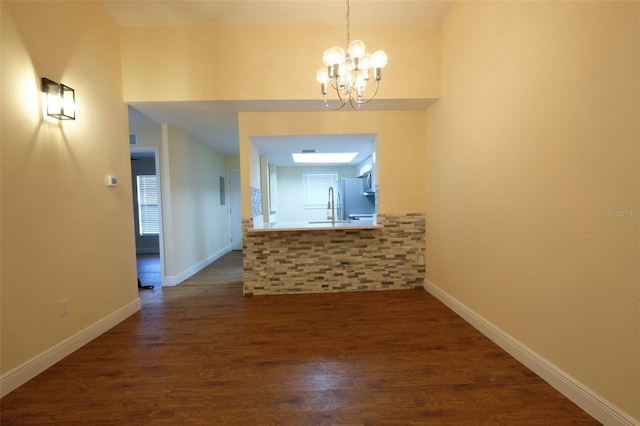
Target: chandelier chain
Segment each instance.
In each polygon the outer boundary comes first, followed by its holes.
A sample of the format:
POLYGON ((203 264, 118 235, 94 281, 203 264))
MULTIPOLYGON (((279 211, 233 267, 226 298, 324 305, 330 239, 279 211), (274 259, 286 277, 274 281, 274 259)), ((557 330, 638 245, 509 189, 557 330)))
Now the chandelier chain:
POLYGON ((346 13, 347 33, 347 46, 349 45, 350 41, 350 5, 349 0, 346 0, 346 13))

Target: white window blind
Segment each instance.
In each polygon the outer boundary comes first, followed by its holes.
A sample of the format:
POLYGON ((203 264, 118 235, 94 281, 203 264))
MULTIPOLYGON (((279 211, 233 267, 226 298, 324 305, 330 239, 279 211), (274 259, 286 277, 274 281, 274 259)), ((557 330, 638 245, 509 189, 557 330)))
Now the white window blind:
POLYGON ((159 215, 158 194, 157 175, 137 175, 138 212, 139 226, 139 234, 142 236, 159 234, 159 215))
POLYGON ((328 200, 328 193, 329 187, 334 187, 334 193, 337 194, 337 187, 338 173, 327 172, 321 173, 303 172, 303 185, 304 207, 307 208, 327 208, 328 200))

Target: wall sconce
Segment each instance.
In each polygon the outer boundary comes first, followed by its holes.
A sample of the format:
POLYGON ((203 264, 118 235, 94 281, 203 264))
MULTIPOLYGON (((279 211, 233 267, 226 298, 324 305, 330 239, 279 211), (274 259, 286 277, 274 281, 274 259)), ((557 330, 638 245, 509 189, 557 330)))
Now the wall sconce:
POLYGON ((75 90, 62 84, 56 83, 46 78, 42 78, 42 90, 45 95, 47 115, 62 120, 75 120, 75 90))

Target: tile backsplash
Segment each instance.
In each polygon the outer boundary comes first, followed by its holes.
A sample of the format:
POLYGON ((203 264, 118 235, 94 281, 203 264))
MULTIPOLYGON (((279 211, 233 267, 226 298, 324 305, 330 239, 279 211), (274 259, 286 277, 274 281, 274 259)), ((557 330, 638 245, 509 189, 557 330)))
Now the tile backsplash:
POLYGON ((260 189, 251 187, 251 207, 252 217, 254 217, 262 215, 262 197, 260 189))

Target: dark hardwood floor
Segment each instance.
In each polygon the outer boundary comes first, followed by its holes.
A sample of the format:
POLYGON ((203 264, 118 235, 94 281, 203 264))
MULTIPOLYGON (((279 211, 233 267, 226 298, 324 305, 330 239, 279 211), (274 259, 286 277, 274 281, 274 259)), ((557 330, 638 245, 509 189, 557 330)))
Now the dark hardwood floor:
POLYGON ((161 275, 162 277, 162 270, 160 262, 160 258, 158 254, 137 254, 137 268, 138 278, 142 285, 147 285, 160 286, 162 282, 161 275))
POLYGON ((593 425, 598 423, 423 290, 331 294, 242 297, 240 254, 230 253, 181 285, 140 291, 144 309, 0 400, 1 425, 153 425, 157 424, 246 425, 593 425))

